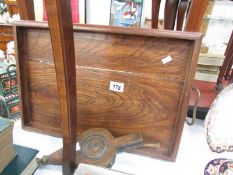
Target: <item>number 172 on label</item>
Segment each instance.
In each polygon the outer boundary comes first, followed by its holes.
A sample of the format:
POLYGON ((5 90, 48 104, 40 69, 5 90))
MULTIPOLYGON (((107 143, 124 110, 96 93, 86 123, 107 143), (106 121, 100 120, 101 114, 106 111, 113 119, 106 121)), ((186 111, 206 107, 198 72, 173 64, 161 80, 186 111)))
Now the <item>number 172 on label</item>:
POLYGON ((124 83, 114 82, 115 81, 110 81, 110 85, 109 90, 117 92, 123 92, 124 90, 124 83))

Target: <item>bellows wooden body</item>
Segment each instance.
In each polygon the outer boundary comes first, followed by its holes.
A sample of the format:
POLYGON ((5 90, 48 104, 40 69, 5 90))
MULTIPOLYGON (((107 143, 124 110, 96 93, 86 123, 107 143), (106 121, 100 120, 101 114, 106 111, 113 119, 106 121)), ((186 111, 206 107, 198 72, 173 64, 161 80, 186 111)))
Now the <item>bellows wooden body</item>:
MULTIPOLYGON (((137 153, 175 161, 178 149, 188 105, 189 97, 198 57, 202 35, 195 33, 185 33, 170 31, 163 31, 101 26, 79 25, 74 27, 74 37, 76 57, 77 93, 78 110, 77 119, 77 136, 86 129, 93 128, 107 128, 115 137, 135 133, 141 133, 145 144, 159 143, 160 148, 139 148, 132 151, 137 153), (122 92, 116 92, 110 88, 110 81, 124 84, 124 88, 122 92)), ((50 38, 50 34, 46 23, 28 22, 20 22, 14 24, 14 28, 16 43, 18 74, 18 81, 20 85, 21 109, 22 125, 27 128, 53 135, 60 135, 61 131, 61 125, 59 109, 59 100, 54 61, 50 38)))

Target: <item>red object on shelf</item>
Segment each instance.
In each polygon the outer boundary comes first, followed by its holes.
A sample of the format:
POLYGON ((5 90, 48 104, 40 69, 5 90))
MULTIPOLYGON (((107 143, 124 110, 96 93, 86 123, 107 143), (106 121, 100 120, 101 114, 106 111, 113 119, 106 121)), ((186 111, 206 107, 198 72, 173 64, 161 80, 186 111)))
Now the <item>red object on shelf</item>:
MULTIPOLYGON (((73 23, 79 23, 79 0, 70 0, 71 2, 72 18, 73 23)), ((44 21, 48 21, 47 13, 44 0, 43 1, 43 19, 44 21)))
MULTIPOLYGON (((216 97, 218 93, 215 89, 215 87, 216 83, 214 82, 203 81, 195 80, 193 84, 193 87, 195 87, 199 89, 201 93, 201 97, 198 106, 199 107, 209 108, 216 97)), ((189 102, 189 106, 194 106, 194 104, 196 100, 196 96, 194 90, 191 94, 190 100, 189 102)))

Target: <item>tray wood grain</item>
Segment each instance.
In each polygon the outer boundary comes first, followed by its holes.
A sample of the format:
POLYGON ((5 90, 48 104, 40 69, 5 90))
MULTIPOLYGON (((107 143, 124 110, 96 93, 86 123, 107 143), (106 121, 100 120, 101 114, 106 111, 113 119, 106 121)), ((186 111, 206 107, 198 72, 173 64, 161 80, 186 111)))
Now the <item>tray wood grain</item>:
MULTIPOLYGON (((132 151, 137 153, 169 160, 175 160, 179 146, 181 136, 188 105, 188 103, 201 43, 202 35, 198 33, 191 33, 168 31, 163 31, 115 27, 87 25, 78 25, 74 27, 74 35, 76 63, 76 69, 77 81, 76 79, 78 109, 77 120, 77 136, 85 130, 93 127, 106 128, 115 136, 120 136, 132 133, 141 132, 145 143, 160 143, 160 148, 144 148, 136 149, 132 151), (110 81, 122 82, 125 86, 123 93, 115 92, 109 90, 109 85, 110 81), (174 60, 164 65, 161 60, 165 57, 170 55, 174 60)), ((22 21, 14 23, 14 31, 16 43, 18 79, 20 86, 21 112, 22 124, 24 128, 52 135, 60 136, 61 132, 61 123, 59 105, 59 100, 54 61, 51 45, 50 34, 46 23, 22 21)))

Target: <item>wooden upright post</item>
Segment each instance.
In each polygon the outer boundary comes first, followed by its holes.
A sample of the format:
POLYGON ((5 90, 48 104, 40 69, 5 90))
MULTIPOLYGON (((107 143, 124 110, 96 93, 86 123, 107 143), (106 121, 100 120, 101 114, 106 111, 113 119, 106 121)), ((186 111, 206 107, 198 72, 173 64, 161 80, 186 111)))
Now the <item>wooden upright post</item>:
POLYGON ((179 2, 179 0, 166 0, 164 12, 164 29, 167 30, 174 30, 174 27, 176 19, 177 10, 179 2))
POLYGON ((157 29, 158 27, 159 17, 159 13, 161 0, 152 0, 152 21, 151 26, 152 24, 151 28, 153 29, 157 29))
POLYGON ((209 0, 192 0, 188 15, 186 24, 185 31, 193 32, 197 32, 201 30, 200 29, 204 14, 205 14, 206 9, 208 5, 209 0))
POLYGON ((75 167, 76 145, 76 125, 77 113, 76 90, 76 80, 75 57, 74 47, 73 26, 71 16, 71 12, 70 1, 66 0, 45 0, 47 11, 52 44, 55 63, 57 80, 59 92, 60 106, 61 117, 62 123, 63 147, 63 174, 68 175, 73 173, 75 167))
POLYGON ((188 8, 189 4, 189 0, 181 0, 178 7, 177 18, 177 22, 176 29, 180 31, 182 31, 183 28, 183 24, 185 20, 185 14, 188 8))
POLYGON ((21 20, 35 20, 34 6, 33 1, 34 0, 17 0, 17 5, 18 7, 21 20))

